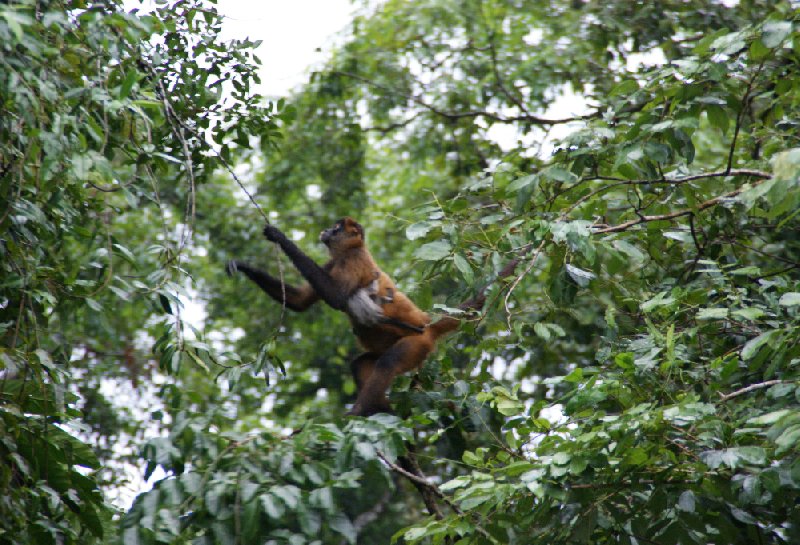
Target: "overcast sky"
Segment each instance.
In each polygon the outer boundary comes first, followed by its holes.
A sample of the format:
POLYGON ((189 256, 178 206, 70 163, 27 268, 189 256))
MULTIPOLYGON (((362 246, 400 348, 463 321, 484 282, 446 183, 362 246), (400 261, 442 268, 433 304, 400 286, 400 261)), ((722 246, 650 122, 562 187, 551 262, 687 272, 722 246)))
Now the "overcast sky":
POLYGON ((226 17, 223 27, 225 39, 248 38, 264 42, 256 52, 263 64, 262 75, 262 87, 257 91, 268 96, 283 95, 304 81, 309 67, 323 61, 336 33, 343 29, 348 23, 354 10, 349 0, 219 0, 218 9, 226 17))

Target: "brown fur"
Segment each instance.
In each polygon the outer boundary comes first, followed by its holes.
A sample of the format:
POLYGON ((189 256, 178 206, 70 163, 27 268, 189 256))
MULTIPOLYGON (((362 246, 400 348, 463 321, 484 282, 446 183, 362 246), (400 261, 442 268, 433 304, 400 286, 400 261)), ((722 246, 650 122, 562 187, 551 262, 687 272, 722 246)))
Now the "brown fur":
POLYGON ((228 272, 241 270, 274 299, 285 304, 291 310, 304 311, 320 298, 331 306, 348 314, 359 344, 367 351, 350 364, 359 391, 357 399, 350 413, 356 415, 367 415, 390 410, 385 393, 397 375, 419 368, 433 349, 439 337, 458 328, 459 321, 448 316, 432 324, 429 316, 418 308, 407 296, 397 290, 391 278, 380 270, 365 245, 363 227, 351 218, 346 217, 321 233, 320 240, 329 248, 330 260, 321 268, 315 264, 277 229, 269 225, 265 227, 264 233, 267 238, 278 243, 308 282, 300 287, 282 286, 279 280, 264 272, 237 261, 229 262, 228 272), (353 311, 354 300, 360 308, 377 319, 364 320, 364 313, 353 311))

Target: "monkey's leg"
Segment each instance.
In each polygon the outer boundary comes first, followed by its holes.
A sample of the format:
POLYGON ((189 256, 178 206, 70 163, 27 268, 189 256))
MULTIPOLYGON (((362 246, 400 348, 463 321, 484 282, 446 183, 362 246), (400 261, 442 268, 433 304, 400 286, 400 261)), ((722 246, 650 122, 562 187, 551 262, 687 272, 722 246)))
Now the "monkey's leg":
POLYGON ((358 392, 360 392, 372 374, 375 366, 376 361, 379 357, 379 354, 373 353, 365 353, 360 355, 352 361, 350 366, 353 377, 357 387, 358 392))
POLYGON ((396 376, 403 373, 420 367, 433 348, 433 343, 423 335, 416 335, 402 338, 376 360, 371 373, 359 391, 357 399, 349 414, 361 416, 368 416, 380 412, 391 412, 390 406, 386 395, 386 391, 396 376))

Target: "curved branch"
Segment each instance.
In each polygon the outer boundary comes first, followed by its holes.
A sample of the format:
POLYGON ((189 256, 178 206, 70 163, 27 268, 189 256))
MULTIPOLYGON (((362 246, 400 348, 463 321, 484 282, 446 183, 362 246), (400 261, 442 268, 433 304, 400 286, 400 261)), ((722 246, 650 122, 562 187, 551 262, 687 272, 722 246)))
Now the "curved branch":
MULTIPOLYGON (((440 521, 443 516, 437 505, 433 496, 440 498, 443 501, 459 516, 464 516, 466 513, 460 508, 434 484, 429 481, 422 473, 412 451, 409 451, 407 455, 398 458, 399 463, 407 467, 402 467, 388 460, 385 454, 377 450, 378 457, 393 471, 409 480, 418 490, 423 498, 430 513, 440 521)), ((492 543, 499 543, 484 528, 475 522, 475 531, 492 543)))
POLYGON ((604 227, 595 229, 593 234, 603 234, 624 231, 634 226, 645 223, 656 221, 671 220, 680 217, 685 216, 713 207, 730 198, 735 197, 747 189, 759 185, 772 176, 767 176, 769 177, 758 181, 748 187, 743 186, 737 189, 714 198, 707 200, 695 207, 681 210, 666 214, 647 216, 643 215, 634 220, 631 220, 617 225, 604 227))
POLYGON ((618 182, 622 185, 653 185, 658 184, 677 185, 703 179, 722 177, 749 176, 761 179, 769 179, 773 176, 767 172, 751 169, 736 169, 728 171, 729 170, 695 174, 672 179, 667 179, 663 178, 653 179, 629 180, 622 178, 606 176, 595 176, 587 179, 605 180, 618 182))
POLYGON ((776 380, 772 380, 754 384, 748 386, 732 392, 728 394, 724 394, 720 393, 721 400, 726 401, 730 399, 759 389, 766 388, 776 385, 787 383, 791 383, 793 381, 777 379, 776 380))
POLYGON ((340 71, 333 71, 332 74, 350 78, 382 90, 390 94, 403 97, 439 116, 452 120, 465 118, 482 117, 500 123, 526 122, 536 125, 554 125, 590 119, 599 116, 599 112, 585 115, 559 119, 547 119, 529 114, 523 114, 515 116, 504 116, 497 113, 484 110, 475 110, 454 112, 443 110, 427 102, 418 96, 405 94, 385 85, 355 73, 340 71))

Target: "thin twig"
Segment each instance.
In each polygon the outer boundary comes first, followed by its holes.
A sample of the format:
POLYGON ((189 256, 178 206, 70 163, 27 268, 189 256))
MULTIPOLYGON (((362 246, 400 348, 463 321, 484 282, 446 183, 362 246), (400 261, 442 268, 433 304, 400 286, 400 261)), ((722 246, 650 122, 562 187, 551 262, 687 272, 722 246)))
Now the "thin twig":
POLYGON ((499 71, 496 48, 494 42, 495 35, 493 31, 489 37, 489 49, 493 72, 498 86, 505 96, 518 107, 523 114, 530 116, 529 111, 518 97, 510 92, 510 91, 505 85, 502 77, 499 71))
POLYGON ((653 185, 660 184, 677 185, 702 179, 722 177, 747 176, 764 179, 772 178, 772 174, 763 171, 751 169, 735 169, 733 170, 728 170, 702 173, 694 174, 672 179, 661 178, 653 179, 627 180, 623 178, 607 176, 595 176, 588 178, 590 180, 595 179, 599 180, 616 181, 629 185, 653 185))
POLYGON ((409 125, 421 115, 421 112, 417 112, 406 120, 395 122, 385 126, 373 126, 363 127, 362 130, 366 132, 379 132, 384 135, 397 129, 405 127, 409 125))
POLYGON ((597 117, 598 113, 559 119, 547 119, 528 114, 513 116, 503 116, 497 113, 483 110, 474 110, 458 112, 446 111, 428 103, 420 97, 410 94, 402 93, 390 87, 360 75, 351 72, 335 71, 333 74, 351 78, 382 90, 396 96, 401 96, 439 116, 452 120, 466 118, 483 117, 501 123, 511 123, 523 121, 536 125, 553 125, 585 120, 597 117))
POLYGON ((741 108, 737 115, 735 127, 730 147, 727 163, 726 172, 730 172, 732 168, 735 150, 738 136, 744 115, 748 108, 748 101, 752 88, 764 65, 764 61, 762 59, 753 76, 748 83, 745 94, 742 99, 741 108))
POLYGON ((430 514, 438 520, 445 518, 436 502, 435 496, 440 498, 447 503, 449 501, 441 491, 433 484, 429 482, 422 473, 411 452, 399 459, 406 467, 402 467, 389 461, 383 452, 378 451, 378 456, 394 471, 410 480, 420 494, 430 514))
POLYGON ((717 205, 727 199, 737 196, 745 190, 763 183, 765 179, 754 182, 750 187, 743 186, 732 191, 706 201, 693 208, 685 209, 666 214, 647 216, 643 215, 634 220, 607 227, 597 228, 593 231, 593 234, 603 234, 624 231, 631 227, 648 222, 670 220, 695 213, 717 205))
MULTIPOLYGON (((175 120, 180 126, 191 133, 200 142, 206 143, 206 149, 215 155, 217 159, 236 182, 267 223, 269 223, 268 217, 236 174, 233 168, 213 146, 208 145, 196 129, 186 124, 174 111, 168 100, 162 98, 167 109, 172 113, 175 120)), ((163 84, 157 71, 153 68, 151 64, 146 62, 142 58, 142 63, 157 81, 160 88, 163 90, 163 84)))
POLYGON ((101 217, 105 226, 108 258, 108 270, 102 283, 93 291, 85 296, 87 298, 93 297, 108 286, 113 276, 113 251, 109 223, 109 218, 110 212, 108 209, 101 217))
POLYGON ((772 380, 754 384, 748 386, 732 392, 728 394, 720 394, 721 401, 726 401, 733 398, 756 390, 770 387, 775 385, 787 383, 791 383, 792 381, 778 379, 772 380))
POLYGON ((544 237, 539 245, 536 249, 533 256, 529 261, 525 271, 516 278, 510 287, 504 299, 504 305, 507 315, 508 315, 509 329, 511 329, 510 319, 511 315, 511 312, 509 308, 509 300, 513 292, 521 281, 523 277, 527 275, 532 269, 542 250, 548 239, 544 237))
POLYGON ((637 481, 610 483, 583 483, 571 485, 568 487, 571 489, 596 489, 613 488, 623 486, 627 487, 639 485, 677 485, 698 484, 693 480, 662 481, 647 479, 637 481))
MULTIPOLYGON (((434 484, 429 481, 423 476, 417 475, 389 461, 385 454, 377 450, 378 457, 393 471, 406 478, 412 482, 418 489, 423 488, 428 490, 443 501, 459 516, 464 516, 465 512, 456 505, 434 484)), ((498 544, 497 540, 482 527, 477 523, 475 523, 475 530, 482 536, 494 544, 498 544)), ((432 514, 438 519, 444 518, 438 508, 434 503, 435 508, 432 514), (438 516, 434 514, 438 511, 438 516)), ((429 505, 429 511, 431 510, 429 505)))

